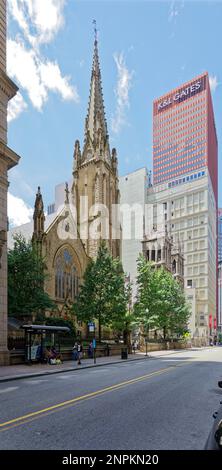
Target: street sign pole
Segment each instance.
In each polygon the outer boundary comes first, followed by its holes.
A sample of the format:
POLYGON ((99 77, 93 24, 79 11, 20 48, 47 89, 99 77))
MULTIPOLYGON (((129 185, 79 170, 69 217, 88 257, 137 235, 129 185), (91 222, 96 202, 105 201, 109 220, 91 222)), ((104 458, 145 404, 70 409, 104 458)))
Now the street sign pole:
POLYGON ((94 364, 96 364, 96 339, 94 336, 93 343, 93 350, 94 364))
POLYGON ((147 345, 148 341, 148 338, 145 339, 146 347, 146 356, 148 356, 147 350, 148 351, 147 345))
POLYGON ((94 364, 96 364, 96 338, 95 327, 96 329, 95 325, 95 322, 90 322, 88 323, 89 333, 94 333, 93 346, 93 354, 94 364))

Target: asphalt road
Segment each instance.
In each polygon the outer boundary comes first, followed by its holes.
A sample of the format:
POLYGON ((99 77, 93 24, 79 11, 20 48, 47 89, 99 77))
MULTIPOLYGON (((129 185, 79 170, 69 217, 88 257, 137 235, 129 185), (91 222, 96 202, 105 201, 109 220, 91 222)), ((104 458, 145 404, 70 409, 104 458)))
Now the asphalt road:
POLYGON ((170 354, 158 359, 144 358, 144 360, 58 374, 50 376, 18 380, 0 384, 0 450, 35 450, 40 449, 91 450, 118 450, 203 449, 213 421, 212 414, 218 407, 222 394, 222 390, 217 387, 217 382, 222 379, 222 348, 215 347, 207 349, 170 354))

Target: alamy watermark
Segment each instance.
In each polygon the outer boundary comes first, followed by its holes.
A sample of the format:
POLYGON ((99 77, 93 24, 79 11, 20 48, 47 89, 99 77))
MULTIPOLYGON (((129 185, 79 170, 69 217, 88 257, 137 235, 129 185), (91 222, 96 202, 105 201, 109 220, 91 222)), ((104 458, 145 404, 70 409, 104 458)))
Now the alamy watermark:
POLYGON ((96 203, 90 206, 88 196, 81 196, 78 202, 78 207, 72 203, 68 203, 58 208, 57 215, 59 219, 57 230, 58 237, 63 240, 79 238, 83 240, 96 240, 100 239, 107 240, 111 239, 114 240, 142 240, 145 233, 150 233, 154 230, 158 230, 162 231, 164 226, 164 219, 163 204, 145 204, 135 203, 130 205, 126 203, 120 204, 112 204, 109 208, 106 204, 96 203))

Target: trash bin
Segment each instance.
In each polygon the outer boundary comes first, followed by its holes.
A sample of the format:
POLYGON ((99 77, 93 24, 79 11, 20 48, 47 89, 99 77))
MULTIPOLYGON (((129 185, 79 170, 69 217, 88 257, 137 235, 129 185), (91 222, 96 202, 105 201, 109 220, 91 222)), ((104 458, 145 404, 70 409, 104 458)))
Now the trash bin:
POLYGON ((122 348, 121 353, 121 359, 128 359, 128 352, 127 348, 122 348))

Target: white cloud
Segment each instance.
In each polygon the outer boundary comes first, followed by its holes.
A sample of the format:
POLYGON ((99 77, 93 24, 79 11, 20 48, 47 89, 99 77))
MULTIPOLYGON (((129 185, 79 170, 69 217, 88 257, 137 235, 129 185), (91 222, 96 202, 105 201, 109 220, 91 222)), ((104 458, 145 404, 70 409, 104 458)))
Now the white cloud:
POLYGON ((33 209, 24 202, 23 199, 17 197, 12 195, 11 193, 8 193, 8 212, 9 222, 13 228, 14 227, 19 226, 26 223, 30 222, 32 218, 33 214, 33 209))
POLYGON ((132 86, 132 79, 134 71, 130 72, 126 66, 124 58, 123 53, 118 54, 114 53, 114 59, 117 67, 117 71, 118 77, 117 86, 115 90, 115 94, 117 98, 117 103, 115 115, 112 119, 112 129, 114 133, 118 133, 122 126, 126 124, 126 109, 130 107, 129 98, 129 91, 132 86))
POLYGON ((27 109, 27 104, 24 99, 22 95, 18 92, 16 96, 10 101, 9 100, 8 108, 8 112, 7 116, 8 122, 10 122, 15 119, 26 109, 27 109))
POLYGON ((168 16, 168 21, 176 23, 178 17, 184 7, 184 1, 172 1, 170 5, 168 16))
POLYGON ((40 74, 42 82, 48 89, 56 92, 60 93, 64 100, 73 100, 76 102, 80 101, 76 87, 72 87, 69 83, 69 77, 62 77, 61 72, 57 63, 53 63, 49 61, 45 63, 40 63, 40 74))
MULTIPOLYGON (((70 84, 70 77, 62 75, 59 65, 56 60, 52 61, 42 55, 40 48, 41 44, 45 44, 51 42, 64 24, 64 17, 63 12, 66 0, 8 0, 9 10, 12 18, 17 22, 20 32, 15 38, 9 38, 7 44, 7 64, 8 74, 18 83, 20 87, 26 91, 33 106, 40 112, 48 99, 49 92, 56 92, 65 100, 72 100, 77 103, 79 99, 78 93, 76 87, 70 84)), ((20 99, 20 112, 14 115, 14 120, 27 106, 20 99)))
POLYGON ((64 24, 63 10, 66 2, 65 0, 8 0, 9 10, 12 16, 18 23, 26 38, 33 46, 39 44, 51 42, 55 36, 64 24))
POLYGON ((49 91, 53 91, 59 93, 63 99, 78 101, 78 93, 75 87, 71 86, 69 83, 69 77, 62 77, 58 64, 49 61, 41 57, 40 53, 34 49, 27 49, 21 38, 16 38, 16 40, 9 39, 7 43, 8 57, 7 67, 9 75, 16 80, 21 87, 25 89, 34 107, 40 111, 47 100, 49 91))
POLYGON ((212 92, 215 92, 219 84, 217 77, 218 76, 210 76, 209 78, 210 88, 212 92))
POLYGON ((16 166, 11 170, 10 175, 10 182, 13 186, 13 188, 16 188, 16 192, 19 193, 20 197, 22 198, 26 198, 27 196, 33 198, 35 198, 35 192, 31 186, 26 182, 20 166, 16 166))

